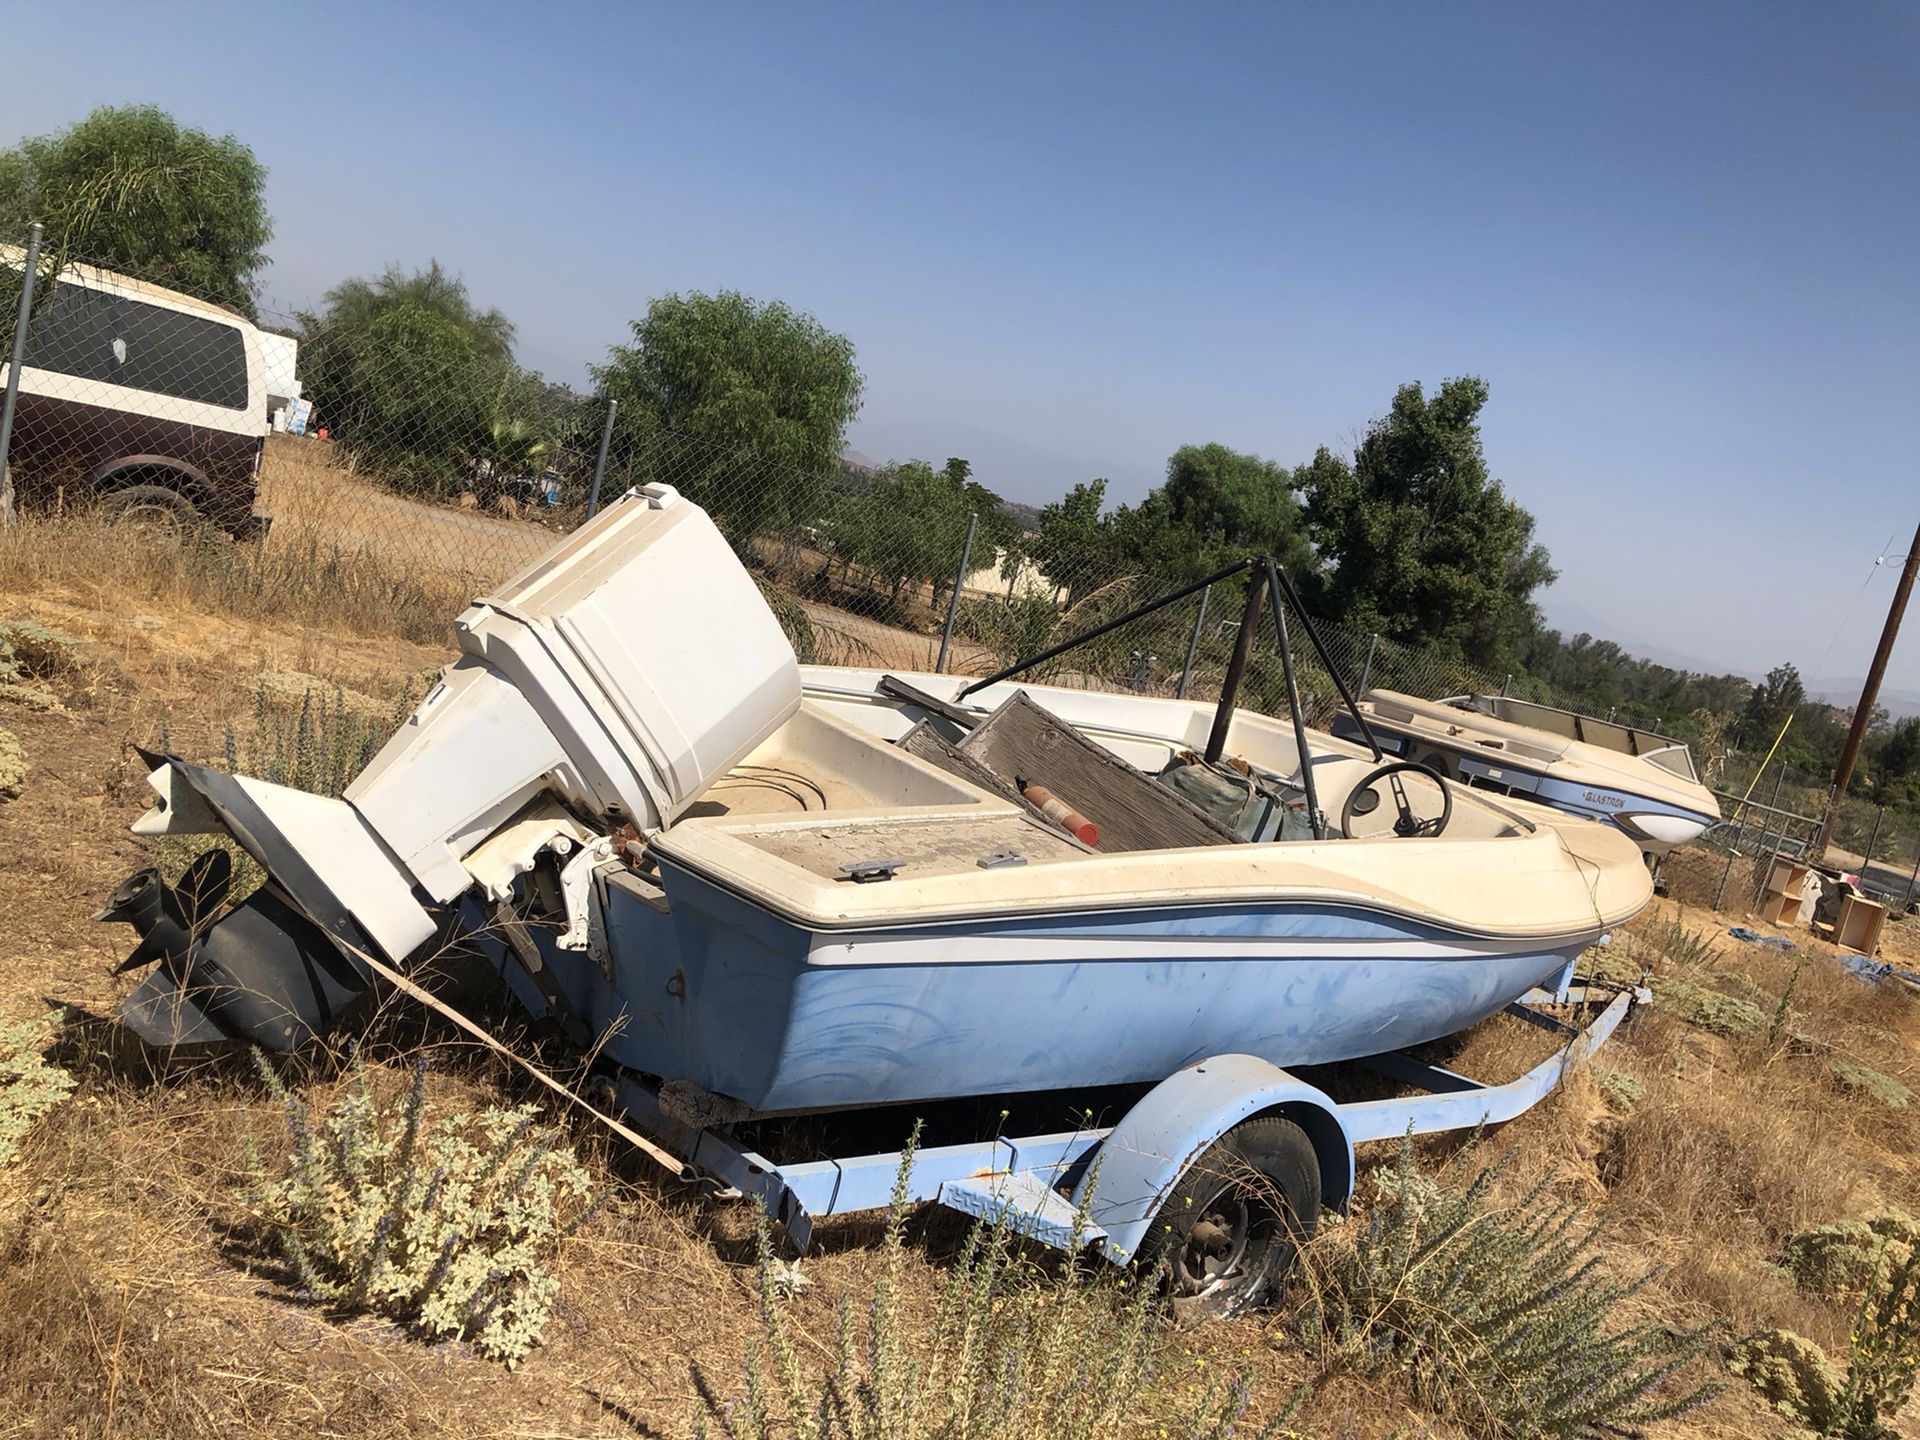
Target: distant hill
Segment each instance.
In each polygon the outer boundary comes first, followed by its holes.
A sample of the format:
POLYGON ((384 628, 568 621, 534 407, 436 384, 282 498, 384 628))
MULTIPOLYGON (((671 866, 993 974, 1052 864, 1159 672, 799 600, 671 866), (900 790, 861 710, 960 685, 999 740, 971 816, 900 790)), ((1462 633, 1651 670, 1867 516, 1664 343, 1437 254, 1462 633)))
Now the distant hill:
MULTIPOLYGON (((1804 682, 1809 696, 1849 712, 1858 701, 1864 685, 1864 677, 1856 678, 1811 679, 1804 682)), ((1876 704, 1885 708, 1891 717, 1897 720, 1920 714, 1920 693, 1882 688, 1876 704)))

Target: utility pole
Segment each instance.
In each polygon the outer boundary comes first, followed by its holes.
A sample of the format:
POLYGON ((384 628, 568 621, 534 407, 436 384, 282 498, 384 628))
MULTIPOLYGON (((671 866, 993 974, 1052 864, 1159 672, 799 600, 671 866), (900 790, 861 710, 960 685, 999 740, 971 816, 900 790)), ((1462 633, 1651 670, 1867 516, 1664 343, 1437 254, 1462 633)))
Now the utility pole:
POLYGON ((1815 849, 1816 857, 1823 860, 1835 826, 1837 814, 1859 754, 1885 672, 1920 564, 1920 528, 1918 528, 1905 560, 1901 576, 1842 751, 1833 775, 1829 798, 1815 849))

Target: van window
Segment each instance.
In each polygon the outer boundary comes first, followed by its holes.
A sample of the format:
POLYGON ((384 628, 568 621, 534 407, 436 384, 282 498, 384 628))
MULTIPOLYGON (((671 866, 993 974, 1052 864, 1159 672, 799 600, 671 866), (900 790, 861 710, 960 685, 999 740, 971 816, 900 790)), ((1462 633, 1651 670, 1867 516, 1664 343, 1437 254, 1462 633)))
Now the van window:
POLYGON ((29 330, 26 365, 193 402, 244 411, 249 401, 245 340, 239 326, 62 281, 45 305, 37 310, 29 330))

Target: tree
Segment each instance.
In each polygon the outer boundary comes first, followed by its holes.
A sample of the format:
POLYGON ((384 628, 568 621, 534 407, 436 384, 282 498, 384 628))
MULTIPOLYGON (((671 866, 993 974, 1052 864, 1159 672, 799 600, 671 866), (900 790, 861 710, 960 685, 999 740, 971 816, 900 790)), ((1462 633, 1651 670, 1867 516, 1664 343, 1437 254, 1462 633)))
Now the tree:
POLYGON ((1907 716, 1895 723, 1885 738, 1874 761, 1874 771, 1878 778, 1878 798, 1912 800, 1920 774, 1920 716, 1907 716))
POLYGON ((1102 515, 1107 479, 1101 478, 1073 486, 1061 500, 1048 503, 1040 512, 1037 536, 1030 542, 1029 553, 1040 572, 1070 604, 1083 592, 1106 582, 1116 574, 1107 555, 1107 537, 1102 515))
POLYGON ((594 368, 599 414, 608 399, 619 401, 615 437, 621 455, 637 462, 645 478, 667 480, 684 489, 736 537, 814 518, 824 506, 827 483, 838 467, 846 426, 858 412, 863 385, 851 341, 779 301, 761 303, 738 293, 668 295, 652 302, 644 319, 632 322, 633 343, 612 348, 607 363, 594 368))
POLYGON ((528 396, 546 393, 538 378, 523 378, 512 360, 513 325, 499 310, 477 308, 461 281, 433 260, 426 269, 409 272, 393 266, 376 279, 350 278, 327 293, 323 312, 300 316, 303 373, 316 424, 324 424, 391 485, 438 492, 468 485, 474 477, 473 461, 494 456, 496 422, 504 422, 499 441, 509 442, 515 421, 537 429, 538 417, 514 412, 528 396))
POLYGON ((1540 619, 1533 592, 1556 578, 1546 551, 1533 541, 1533 519, 1488 473, 1477 420, 1490 392, 1483 379, 1464 377, 1445 381, 1430 400, 1417 381, 1398 390, 1389 413, 1370 427, 1350 463, 1323 448, 1294 477, 1303 495, 1309 534, 1326 569, 1315 592, 1320 613, 1406 643, 1447 647, 1479 665, 1503 665, 1540 619))
POLYGON ((951 466, 938 472, 927 462, 915 460, 881 466, 863 491, 842 497, 830 535, 836 554, 889 586, 889 605, 898 608, 905 586, 931 580, 936 588, 950 580, 957 563, 966 521, 967 500, 965 485, 951 466))
POLYGON ((1784 664, 1771 669, 1763 683, 1755 687, 1742 710, 1739 726, 1743 743, 1749 747, 1771 747, 1789 718, 1799 712, 1806 703, 1805 689, 1796 667, 1791 664, 1784 664))
POLYGON ((1003 513, 1001 497, 971 478, 971 464, 963 459, 951 458, 937 471, 926 461, 912 460, 883 466, 866 482, 835 498, 828 536, 834 555, 887 583, 895 608, 907 583, 931 582, 936 608, 953 585, 971 514, 978 522, 970 564, 974 570, 988 568, 995 548, 1018 539, 1019 524, 1003 513))
POLYGON ((0 229, 11 239, 36 220, 43 224, 48 252, 59 260, 82 260, 135 275, 255 315, 255 275, 269 263, 263 250, 273 232, 264 201, 265 170, 248 147, 230 135, 217 137, 183 126, 156 106, 100 107, 65 132, 26 139, 0 154, 0 229))
POLYGON ((1221 567, 1240 555, 1270 554, 1296 579, 1310 571, 1313 562, 1291 472, 1274 462, 1215 443, 1180 447, 1168 460, 1166 484, 1149 496, 1143 508, 1161 507, 1173 526, 1204 542, 1188 567, 1197 574, 1221 567))

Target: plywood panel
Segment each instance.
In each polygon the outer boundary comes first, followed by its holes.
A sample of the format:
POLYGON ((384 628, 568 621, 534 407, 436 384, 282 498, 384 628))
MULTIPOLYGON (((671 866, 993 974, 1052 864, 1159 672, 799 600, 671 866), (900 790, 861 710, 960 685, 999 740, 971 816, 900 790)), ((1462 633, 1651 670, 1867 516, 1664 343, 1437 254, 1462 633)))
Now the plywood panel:
POLYGON ((956 749, 1016 787, 1030 783, 1044 786, 1099 827, 1098 851, 1109 852, 1181 848, 1239 842, 1236 835, 1186 800, 1085 737, 1021 692, 1012 697, 963 740, 956 749))

